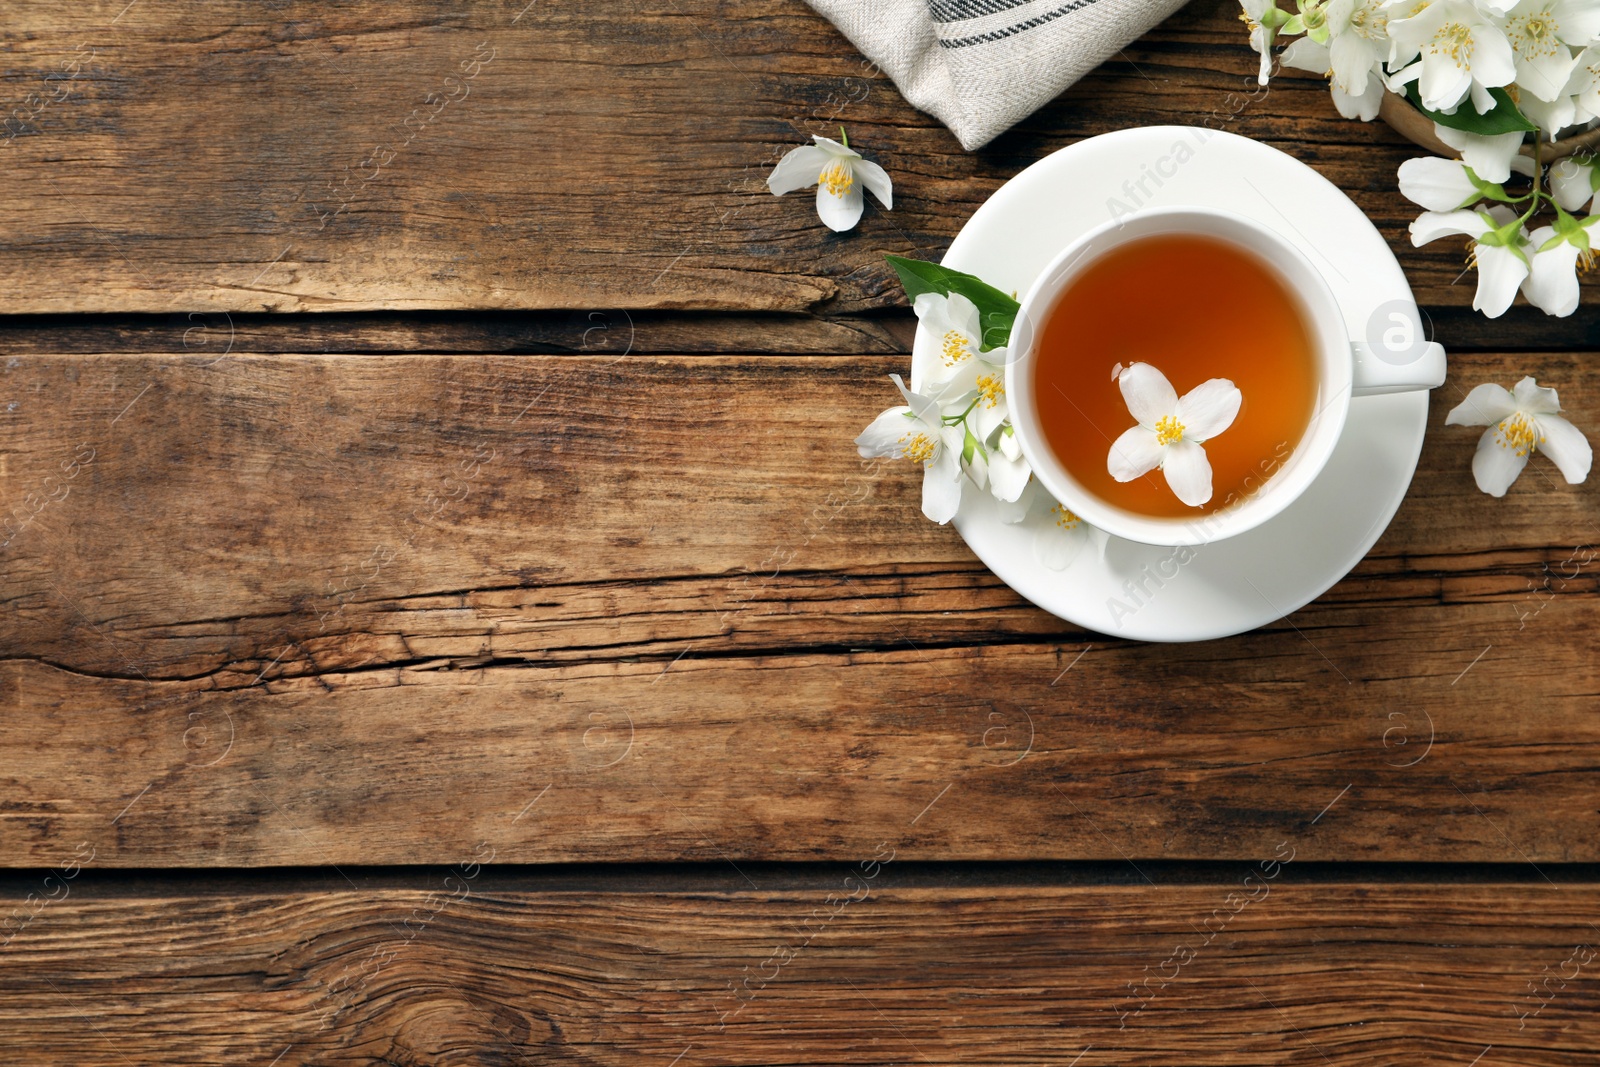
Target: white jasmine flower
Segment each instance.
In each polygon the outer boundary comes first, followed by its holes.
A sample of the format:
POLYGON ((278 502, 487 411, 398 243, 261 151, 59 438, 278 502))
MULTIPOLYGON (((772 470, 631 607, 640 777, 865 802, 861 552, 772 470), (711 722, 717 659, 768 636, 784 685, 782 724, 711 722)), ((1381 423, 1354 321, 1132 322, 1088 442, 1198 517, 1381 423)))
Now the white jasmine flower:
POLYGON ((1258 79, 1260 85, 1268 85, 1272 65, 1271 50, 1277 31, 1290 19, 1288 13, 1278 8, 1274 0, 1240 0, 1242 11, 1240 18, 1249 28, 1249 38, 1251 46, 1260 56, 1258 79))
POLYGON ((1166 377, 1153 366, 1138 361, 1119 371, 1116 377, 1130 412, 1139 423, 1119 436, 1108 453, 1108 470, 1118 482, 1130 481, 1160 467, 1169 485, 1182 502, 1193 507, 1203 505, 1212 497, 1212 471, 1202 443, 1226 430, 1233 423, 1243 399, 1239 389, 1229 379, 1211 378, 1180 398, 1166 377))
POLYGON ((991 493, 1002 502, 1016 501, 1030 480, 1031 469, 1009 424, 1009 406, 1004 387, 1004 371, 979 359, 969 361, 970 367, 946 385, 941 400, 957 411, 966 411, 968 424, 977 440, 983 445, 984 480, 991 493))
POLYGON ((1550 190, 1559 205, 1568 212, 1583 210, 1586 204, 1591 213, 1596 211, 1597 182, 1600 172, 1592 159, 1580 161, 1569 157, 1557 161, 1549 168, 1550 190))
POLYGON ((815 184, 817 188, 817 211, 823 222, 836 232, 848 231, 858 223, 863 211, 864 201, 861 186, 868 188, 887 210, 892 208, 892 182, 882 167, 864 159, 846 145, 815 134, 814 143, 793 149, 778 162, 768 179, 769 189, 777 196, 815 184))
POLYGON ((1600 7, 1591 0, 1522 0, 1508 11, 1504 30, 1513 50, 1517 85, 1542 101, 1556 101, 1563 93, 1577 61, 1568 46, 1584 47, 1600 35, 1600 7))
POLYGON ((1573 72, 1563 92, 1573 96, 1577 112, 1575 121, 1586 122, 1600 116, 1600 43, 1588 47, 1577 57, 1573 72))
POLYGON ((1347 118, 1374 119, 1391 91, 1416 101, 1438 120, 1432 124, 1438 140, 1459 154, 1459 160, 1412 159, 1399 168, 1400 192, 1428 211, 1410 227, 1416 246, 1452 234, 1469 237, 1469 265, 1478 271, 1473 307, 1491 318, 1503 314, 1519 293, 1549 314, 1563 316, 1574 312, 1578 272, 1589 270, 1594 259, 1586 224, 1600 221, 1600 161, 1591 156, 1550 162, 1546 184, 1531 140, 1557 141, 1566 133, 1600 126, 1600 0, 1297 0, 1298 14, 1277 8, 1275 0, 1240 0, 1254 49, 1262 56, 1260 81, 1265 85, 1272 42, 1301 34, 1281 51, 1283 65, 1326 75, 1335 107, 1347 118), (1512 106, 1525 130, 1483 135, 1454 127, 1505 129, 1512 106), (1509 196, 1506 187, 1516 173, 1534 179, 1532 191, 1519 187, 1509 196), (1548 210, 1557 216, 1535 239, 1526 231, 1549 219, 1548 210), (1494 112, 1494 123, 1472 121, 1494 112), (1518 222, 1505 204, 1517 204, 1518 222))
POLYGON ((1381 76, 1381 64, 1389 53, 1388 15, 1382 0, 1332 0, 1328 7, 1330 69, 1334 80, 1353 96, 1360 96, 1368 92, 1368 80, 1375 72, 1381 76))
POLYGON ((1333 73, 1328 67, 1328 43, 1309 37, 1298 37, 1291 41, 1283 52, 1283 66, 1304 70, 1327 77, 1333 73))
POLYGON ((1535 230, 1530 237, 1530 244, 1533 249, 1528 277, 1522 282, 1521 291, 1529 301, 1549 315, 1563 317, 1571 315, 1577 308, 1580 298, 1580 286, 1577 274, 1580 261, 1586 268, 1594 263, 1594 255, 1586 245, 1577 244, 1566 238, 1558 238, 1554 227, 1546 226, 1535 230))
POLYGON ((930 394, 942 397, 954 395, 948 387, 954 380, 963 391, 972 389, 981 367, 1004 368, 1008 352, 1003 346, 984 351, 980 314, 975 304, 967 297, 959 293, 942 294, 930 292, 917 296, 913 302, 913 309, 921 325, 933 335, 939 347, 929 378, 930 394))
POLYGON ((1444 236, 1461 235, 1474 239, 1468 261, 1478 270, 1478 285, 1472 307, 1491 318, 1498 317, 1508 309, 1529 272, 1528 235, 1520 226, 1512 229, 1516 216, 1498 204, 1487 212, 1466 210, 1443 212, 1427 211, 1410 225, 1412 244, 1418 247, 1444 236))
POLYGON ((1331 73, 1329 66, 1330 61, 1328 45, 1308 37, 1301 37, 1291 42, 1284 50, 1281 57, 1282 65, 1329 77, 1331 73))
POLYGON ((1041 487, 1037 479, 1030 479, 1015 501, 998 503, 996 510, 1001 522, 1010 525, 1020 524, 1034 514, 1036 505, 1042 500, 1052 500, 1041 487))
POLYGON ((1556 389, 1538 387, 1533 377, 1524 377, 1511 392, 1496 384, 1477 385, 1447 416, 1446 425, 1489 426, 1481 437, 1472 465, 1476 484, 1485 494, 1502 497, 1536 450, 1549 456, 1569 484, 1580 484, 1588 475, 1592 461, 1592 449, 1584 435, 1558 414, 1560 407, 1556 389))
POLYGON ((1441 141, 1460 152, 1463 160, 1481 179, 1498 183, 1508 180, 1513 170, 1531 174, 1532 162, 1518 152, 1523 144, 1523 133, 1516 131, 1500 135, 1479 135, 1434 123, 1434 131, 1441 141))
POLYGON ((1389 16, 1383 0, 1330 0, 1324 10, 1327 39, 1324 44, 1309 36, 1298 39, 1285 50, 1282 59, 1284 64, 1327 76, 1334 105, 1344 117, 1369 121, 1376 117, 1385 89, 1382 65, 1390 50, 1387 24, 1389 16))
POLYGON ((1422 157, 1410 159, 1402 163, 1398 172, 1399 190, 1406 198, 1430 211, 1445 212, 1461 209, 1483 199, 1483 191, 1470 168, 1461 162, 1437 157, 1422 157))
POLYGON ((1098 543, 1103 554, 1108 535, 1084 522, 1080 517, 1059 503, 1053 503, 1048 512, 1048 525, 1042 524, 1035 533, 1034 550, 1036 558, 1049 570, 1064 571, 1081 553, 1084 547, 1091 543, 1098 543))
POLYGON ((1576 98, 1569 94, 1559 95, 1552 101, 1544 101, 1530 93, 1522 95, 1517 108, 1531 122, 1538 127, 1542 135, 1549 141, 1556 141, 1563 130, 1574 124, 1576 117, 1576 98))
MULTIPOLYGON (((1290 44, 1282 54, 1283 65, 1328 76, 1331 98, 1342 117, 1370 121, 1377 116, 1386 89, 1377 60, 1360 70, 1359 77, 1352 80, 1361 87, 1355 90, 1335 64, 1331 54, 1343 38, 1334 36, 1330 45, 1321 44, 1309 37, 1301 37, 1290 44), (1368 77, 1375 71, 1381 76, 1368 77)), ((1347 4, 1352 0, 1333 0, 1347 4)))
POLYGON ((961 427, 945 425, 939 403, 934 398, 909 391, 899 375, 890 375, 908 403, 882 412, 856 439, 861 458, 885 457, 910 459, 923 465, 922 511, 927 518, 941 524, 948 522, 959 508, 962 485, 961 453, 964 441, 961 427))
POLYGON ((1517 107, 1520 113, 1539 129, 1533 137, 1542 137, 1551 143, 1561 138, 1562 132, 1577 123, 1577 108, 1576 97, 1571 94, 1558 95, 1553 101, 1545 101, 1530 93, 1521 93, 1517 107))
POLYGON ((989 486, 991 492, 999 501, 1008 502, 1016 500, 1030 483, 1031 468, 1021 451, 1008 422, 995 434, 985 439, 989 486))
POLYGON ((1394 89, 1417 80, 1422 104, 1431 110, 1449 112, 1470 96, 1479 113, 1487 112, 1494 104, 1486 89, 1508 85, 1517 74, 1512 48, 1503 31, 1470 0, 1436 0, 1412 16, 1388 20, 1388 30, 1392 41, 1391 68, 1410 63, 1391 78, 1394 89), (1420 62, 1410 62, 1420 55, 1420 62))
POLYGON ((1337 110, 1343 118, 1370 121, 1377 117, 1387 88, 1381 76, 1381 66, 1375 66, 1373 75, 1367 79, 1365 90, 1359 93, 1349 92, 1335 77, 1329 82, 1330 94, 1337 110))
MULTIPOLYGON (((1421 157, 1402 162, 1398 173, 1400 193, 1429 211, 1446 212, 1466 207, 1493 194, 1505 192, 1499 182, 1482 179, 1466 162, 1436 157, 1421 157)), ((1508 169, 1530 177, 1536 167, 1532 160, 1520 154, 1512 157, 1508 169)))
POLYGON ((1052 498, 1036 480, 1030 480, 1016 502, 999 505, 1000 521, 1013 525, 1025 523, 1033 534, 1033 553, 1038 562, 1052 571, 1064 571, 1081 553, 1085 545, 1097 546, 1099 556, 1103 561, 1110 538, 1104 531, 1090 525, 1052 498))
POLYGON ((954 293, 947 299, 937 294, 922 294, 915 302, 923 321, 941 338, 941 350, 930 378, 929 393, 954 412, 964 412, 975 437, 983 446, 984 467, 973 469, 974 480, 987 487, 996 498, 1004 502, 1016 501, 1026 485, 1032 472, 1009 425, 1009 404, 1004 385, 1006 349, 1002 347, 980 352, 972 330, 976 330, 977 310, 966 297, 954 293))

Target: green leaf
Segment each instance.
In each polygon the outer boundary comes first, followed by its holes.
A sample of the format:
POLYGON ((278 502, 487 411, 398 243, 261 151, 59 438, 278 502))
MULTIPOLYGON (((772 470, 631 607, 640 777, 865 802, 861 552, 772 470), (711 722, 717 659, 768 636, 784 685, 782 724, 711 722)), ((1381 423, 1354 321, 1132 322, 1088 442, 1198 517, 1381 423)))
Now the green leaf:
POLYGON ((1448 115, 1427 109, 1422 104, 1417 86, 1414 81, 1406 86, 1406 98, 1420 111, 1435 122, 1446 127, 1485 136, 1501 135, 1512 132, 1536 131, 1538 127, 1523 116, 1505 89, 1493 88, 1488 90, 1497 103, 1487 113, 1479 114, 1469 100, 1464 100, 1453 115, 1448 115))
POLYGON ((982 335, 979 348, 984 351, 1007 345, 1020 305, 1017 300, 974 276, 929 262, 890 255, 885 258, 895 270, 910 300, 929 292, 944 294, 959 293, 971 300, 978 310, 982 335))

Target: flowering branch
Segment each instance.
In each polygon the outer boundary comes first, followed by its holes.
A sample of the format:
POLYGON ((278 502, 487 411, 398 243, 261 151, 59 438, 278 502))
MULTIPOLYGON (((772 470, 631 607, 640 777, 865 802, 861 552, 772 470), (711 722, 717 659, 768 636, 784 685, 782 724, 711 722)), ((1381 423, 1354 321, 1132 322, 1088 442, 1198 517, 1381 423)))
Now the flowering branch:
POLYGON ((1034 526, 1036 555, 1050 569, 1064 569, 1090 540, 1104 548, 1106 537, 1055 502, 1034 478, 1013 431, 1004 383, 1010 337, 1019 308, 1016 299, 974 276, 933 263, 889 256, 922 326, 937 342, 937 355, 919 393, 909 389, 899 375, 890 375, 906 403, 884 410, 855 440, 861 456, 912 460, 923 466, 922 513, 942 525, 956 516, 966 487, 987 491, 997 503, 1002 521, 1011 524, 1030 522, 1034 526))
POLYGON ((1591 237, 1600 172, 1592 155, 1543 163, 1540 146, 1581 128, 1600 128, 1600 5, 1590 0, 1421 0, 1398 7, 1392 0, 1299 0, 1293 16, 1268 0, 1240 0, 1252 47, 1261 55, 1260 82, 1267 83, 1274 44, 1300 34, 1281 52, 1284 65, 1327 75, 1334 104, 1343 116, 1368 121, 1377 116, 1386 92, 1401 95, 1432 122, 1438 140, 1461 155, 1460 162, 1427 157, 1408 161, 1399 169, 1400 192, 1428 211, 1411 226, 1412 243, 1420 246, 1447 234, 1469 237, 1469 263, 1479 271, 1474 307, 1492 318, 1504 313, 1519 292, 1549 315, 1570 316, 1580 301, 1577 273, 1594 265, 1591 237), (1527 192, 1512 196, 1503 186, 1515 173, 1531 182, 1527 192), (1531 158, 1523 149, 1530 134, 1534 143, 1531 158))

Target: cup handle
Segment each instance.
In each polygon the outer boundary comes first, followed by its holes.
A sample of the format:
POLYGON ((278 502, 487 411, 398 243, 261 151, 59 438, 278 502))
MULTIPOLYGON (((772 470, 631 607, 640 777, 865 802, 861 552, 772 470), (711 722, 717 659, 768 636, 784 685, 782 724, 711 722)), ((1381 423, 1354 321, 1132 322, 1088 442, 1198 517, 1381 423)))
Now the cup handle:
POLYGON ((1354 358, 1352 396, 1377 395, 1431 389, 1442 385, 1446 374, 1446 356, 1444 348, 1436 342, 1416 342, 1400 353, 1389 347, 1356 341, 1351 344, 1354 358))

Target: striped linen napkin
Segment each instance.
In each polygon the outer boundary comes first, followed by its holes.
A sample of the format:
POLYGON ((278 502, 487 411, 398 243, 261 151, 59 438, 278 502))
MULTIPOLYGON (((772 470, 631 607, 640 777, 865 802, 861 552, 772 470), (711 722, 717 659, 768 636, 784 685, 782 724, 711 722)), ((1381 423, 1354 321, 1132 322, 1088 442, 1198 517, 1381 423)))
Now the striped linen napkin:
POLYGON ((810 6, 830 20, 869 59, 892 79, 910 104, 941 119, 968 151, 977 149, 1049 101, 1071 84, 1183 5, 1186 0, 807 0, 810 6))

